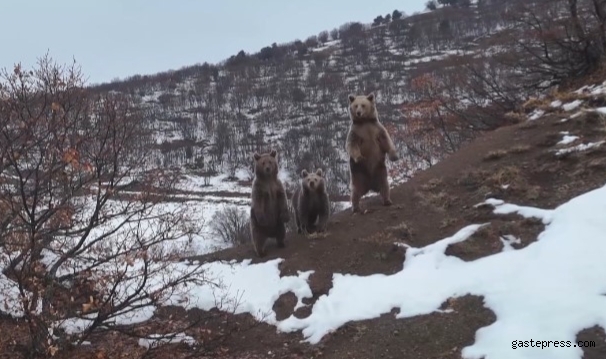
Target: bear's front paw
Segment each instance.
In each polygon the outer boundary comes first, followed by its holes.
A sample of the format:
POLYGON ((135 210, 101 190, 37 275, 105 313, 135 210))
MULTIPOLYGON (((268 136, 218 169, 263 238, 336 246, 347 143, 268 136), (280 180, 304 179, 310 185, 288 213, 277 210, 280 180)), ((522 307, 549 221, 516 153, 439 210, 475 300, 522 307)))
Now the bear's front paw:
POLYGON ((389 153, 389 156, 388 157, 390 161, 395 162, 399 160, 399 158, 398 154, 394 151, 394 152, 389 153))

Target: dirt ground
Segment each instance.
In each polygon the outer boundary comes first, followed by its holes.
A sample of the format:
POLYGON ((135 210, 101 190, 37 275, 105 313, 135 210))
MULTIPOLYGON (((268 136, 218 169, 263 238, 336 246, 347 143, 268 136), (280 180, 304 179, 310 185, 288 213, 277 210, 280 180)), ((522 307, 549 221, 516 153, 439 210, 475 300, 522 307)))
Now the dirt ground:
MULTIPOLYGON (((469 261, 502 251, 499 234, 514 234, 522 239, 522 243, 513 247, 521 248, 531 243, 544 228, 540 222, 515 216, 493 215, 490 209, 473 207, 487 197, 495 197, 512 203, 550 209, 578 195, 601 186, 606 182, 606 146, 557 158, 553 152, 564 131, 579 136, 582 143, 606 139, 606 122, 597 113, 589 112, 565 122, 560 122, 571 115, 555 111, 537 120, 498 129, 469 144, 452 156, 429 169, 418 173, 412 180, 392 190, 393 207, 383 207, 377 196, 363 202, 370 211, 363 215, 352 215, 349 209, 332 216, 326 237, 310 238, 294 233, 288 235, 285 248, 279 249, 270 240, 267 257, 257 259, 251 246, 240 246, 194 259, 205 261, 253 258, 253 263, 278 258, 285 258, 280 268, 283 275, 295 274, 299 270, 315 270, 310 279, 314 297, 306 303, 312 303, 331 288, 333 272, 363 275, 378 273, 392 274, 402 269, 406 249, 393 244, 400 241, 415 247, 424 246, 451 235, 467 224, 491 222, 490 226, 479 231, 469 240, 449 247, 447 253, 469 261)), ((168 345, 148 357, 161 358, 175 357, 284 358, 364 359, 368 358, 421 359, 453 359, 461 357, 461 348, 473 344, 476 330, 494 322, 495 315, 483 305, 482 297, 468 296, 445 302, 443 307, 455 309, 450 313, 437 313, 405 319, 395 319, 393 313, 375 319, 349 323, 323 339, 320 344, 313 346, 301 342, 301 333, 277 334, 275 327, 254 322, 249 315, 234 316, 223 313, 166 309, 174 315, 193 320, 204 318, 201 325, 187 334, 210 342, 207 331, 220 333, 228 331, 232 334, 204 353, 193 354, 186 345, 168 345)), ((135 341, 105 335, 92 345, 58 357, 126 358, 125 353, 142 353, 135 341)), ((584 359, 606 358, 605 332, 600 329, 590 328, 578 334, 580 340, 595 340, 597 347, 584 349, 584 359)), ((18 358, 15 350, 20 323, 4 319, 3 333, 0 337, 0 348, 8 348, 3 354, 13 353, 10 358, 18 358)), ((295 297, 291 293, 279 298, 274 307, 280 320, 294 313, 295 297)), ((297 310, 295 315, 301 317, 309 315, 310 306, 297 310)))

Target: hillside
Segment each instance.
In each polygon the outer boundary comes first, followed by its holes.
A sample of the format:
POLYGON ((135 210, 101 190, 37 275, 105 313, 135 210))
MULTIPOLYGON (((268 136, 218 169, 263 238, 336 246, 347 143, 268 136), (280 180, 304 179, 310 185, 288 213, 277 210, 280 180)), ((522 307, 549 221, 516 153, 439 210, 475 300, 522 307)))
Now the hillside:
MULTIPOLYGON (((377 197, 366 200, 370 212, 360 217, 345 211, 333 215, 326 236, 288 235, 285 250, 270 246, 268 258, 255 259, 251 246, 240 246, 189 260, 190 264, 200 262, 226 283, 209 303, 209 284, 188 289, 188 299, 176 307, 159 308, 145 328, 161 333, 183 320, 193 325, 171 340, 181 344, 165 344, 148 353, 151 357, 294 358, 488 358, 503 359, 532 358, 603 358, 606 353, 601 279, 606 273, 602 258, 606 191, 603 174, 606 169, 606 76, 599 76, 596 83, 570 92, 559 92, 525 104, 526 118, 516 125, 503 127, 480 137, 434 167, 417 173, 410 181, 393 189, 394 207, 383 207, 377 197), (534 349, 516 341, 552 341, 534 349), (553 341, 564 344, 555 348, 553 341)), ((143 354, 148 342, 102 332, 68 356, 110 358, 143 354)), ((5 326, 4 345, 17 338, 19 325, 5 326)))
MULTIPOLYGON (((224 175, 245 180, 251 178, 250 154, 273 147, 278 148, 286 173, 298 173, 302 167, 323 167, 330 181, 332 194, 338 196, 347 193, 348 174, 343 146, 348 124, 346 99, 349 93, 377 93, 382 121, 403 133, 406 124, 401 119, 402 107, 427 98, 422 90, 413 85, 414 80, 428 74, 447 79, 467 64, 478 70, 484 64, 491 64, 482 74, 497 68, 491 57, 498 55, 506 40, 503 35, 516 26, 512 16, 517 1, 483 2, 483 6, 449 7, 410 16, 378 17, 373 24, 349 23, 331 31, 287 44, 273 44, 252 55, 241 52, 220 64, 203 64, 151 76, 134 76, 126 80, 97 86, 97 91, 117 91, 130 94, 140 103, 157 134, 155 155, 164 166, 186 167, 209 176, 224 175)), ((415 170, 433 164, 439 157, 424 164, 416 150, 421 145, 407 140, 400 150, 412 168, 392 172, 396 180, 403 181, 415 170)), ((495 101, 502 103, 528 95, 517 90, 509 94, 499 94, 508 98, 495 101)), ((471 90, 460 84, 460 98, 471 97, 471 90)))

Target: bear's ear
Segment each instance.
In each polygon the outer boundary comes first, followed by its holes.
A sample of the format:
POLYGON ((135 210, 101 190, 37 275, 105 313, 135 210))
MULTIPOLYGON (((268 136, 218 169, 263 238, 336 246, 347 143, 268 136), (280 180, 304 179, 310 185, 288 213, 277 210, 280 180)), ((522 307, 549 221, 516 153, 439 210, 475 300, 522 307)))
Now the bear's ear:
POLYGON ((371 93, 367 95, 367 99, 372 102, 374 102, 375 98, 375 95, 372 91, 371 93))
POLYGON ((274 149, 273 148, 270 152, 270 156, 275 158, 277 155, 277 151, 274 149))
POLYGON ((318 176, 322 177, 323 173, 322 169, 317 169, 316 171, 316 175, 318 175, 318 176))
POLYGON ((261 158, 261 155, 256 152, 253 154, 253 158, 256 162, 257 161, 261 158))
POLYGON ((305 169, 304 168, 301 172, 301 176, 302 178, 306 178, 309 174, 307 170, 305 169))
POLYGON ((353 103, 356 97, 355 96, 350 94, 348 97, 350 103, 353 103))

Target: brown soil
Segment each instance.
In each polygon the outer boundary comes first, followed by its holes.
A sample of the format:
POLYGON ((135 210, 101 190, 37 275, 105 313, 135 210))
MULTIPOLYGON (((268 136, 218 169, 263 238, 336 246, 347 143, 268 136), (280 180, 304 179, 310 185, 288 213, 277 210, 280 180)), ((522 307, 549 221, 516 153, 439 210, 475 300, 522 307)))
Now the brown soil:
MULTIPOLYGON (((350 273, 360 275, 379 273, 392 274, 402 269, 405 249, 393 244, 399 241, 415 247, 424 246, 451 235, 466 224, 491 222, 489 226, 476 233, 470 240, 451 246, 446 253, 469 261, 499 252, 503 246, 498 237, 508 234, 521 238, 522 243, 513 247, 521 248, 533 242, 543 229, 541 222, 512 215, 493 215, 491 208, 473 207, 491 196, 511 203, 546 208, 552 208, 587 191, 603 186, 606 167, 606 147, 556 158, 553 152, 561 131, 568 131, 587 142, 606 138, 604 121, 589 113, 563 123, 559 120, 567 115, 554 113, 535 121, 502 128, 485 135, 428 170, 417 173, 410 181, 392 190, 393 207, 383 207, 377 196, 363 202, 369 210, 365 215, 352 215, 349 209, 332 216, 326 237, 308 238, 291 232, 287 237, 285 248, 279 249, 270 240, 267 257, 258 259, 250 246, 240 246, 195 259, 205 261, 253 258, 253 263, 279 258, 285 259, 280 268, 283 275, 293 275, 299 270, 315 270, 309 281, 314 295, 307 303, 311 303, 331 289, 332 273, 350 273)), ((396 358, 400 359, 461 358, 461 348, 473 344, 476 331, 496 320, 493 313, 483 306, 482 298, 468 296, 445 302, 443 307, 454 309, 452 313, 437 313, 405 319, 394 319, 394 311, 377 319, 349 323, 326 337, 316 347, 301 343, 302 333, 278 334, 275 327, 254 322, 249 315, 232 315, 172 309, 173 317, 184 317, 191 321, 200 316, 209 316, 197 329, 188 334, 201 339, 206 330, 216 333, 227 331, 232 333, 207 357, 244 358, 396 358)), ((596 348, 584 348, 585 358, 605 358, 604 331, 589 327, 578 335, 581 340, 595 340, 596 348)), ((291 293, 280 297, 274 306, 279 320, 293 314, 295 299, 291 293)), ((178 357, 189 350, 186 346, 168 345, 154 357, 178 357)), ((80 349, 71 356, 96 354, 103 346, 103 340, 87 349, 80 349)), ((4 347, 13 347, 10 337, 0 337, 4 347)), ((310 314, 308 307, 295 312, 300 318, 310 314)), ((124 340, 136 351, 136 341, 124 340)), ((191 357, 205 358, 202 354, 191 357)))

